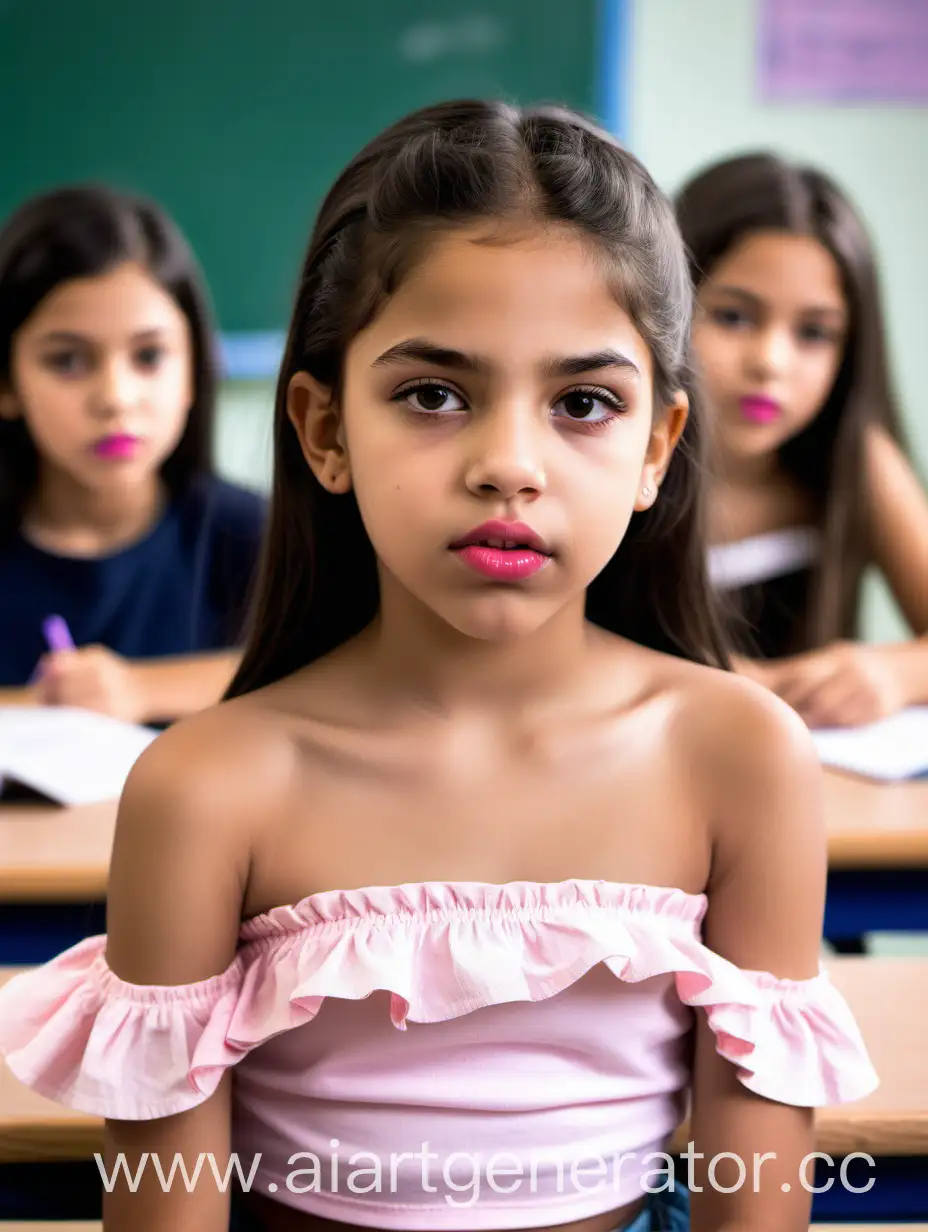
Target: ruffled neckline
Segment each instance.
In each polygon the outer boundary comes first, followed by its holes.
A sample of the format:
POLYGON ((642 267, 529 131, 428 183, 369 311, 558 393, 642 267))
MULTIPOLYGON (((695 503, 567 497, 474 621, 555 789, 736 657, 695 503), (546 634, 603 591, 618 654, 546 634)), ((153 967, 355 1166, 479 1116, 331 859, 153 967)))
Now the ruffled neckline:
POLYGON ((399 885, 368 885, 354 889, 314 892, 292 904, 275 907, 244 921, 239 932, 243 943, 322 927, 345 926, 362 921, 385 926, 469 916, 509 919, 523 917, 542 920, 564 910, 588 907, 619 910, 698 927, 709 905, 705 894, 688 892, 678 888, 635 883, 573 878, 555 882, 512 881, 503 883, 468 881, 407 882, 399 885))

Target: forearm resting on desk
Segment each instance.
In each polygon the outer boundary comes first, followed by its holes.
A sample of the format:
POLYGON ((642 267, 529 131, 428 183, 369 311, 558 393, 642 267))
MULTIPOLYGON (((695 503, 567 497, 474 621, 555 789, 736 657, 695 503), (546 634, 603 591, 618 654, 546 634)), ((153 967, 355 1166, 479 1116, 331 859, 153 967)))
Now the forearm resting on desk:
POLYGON ((29 706, 38 704, 38 697, 35 687, 0 687, 0 706, 15 706, 20 705, 29 706))
POLYGON ((146 722, 177 719, 196 712, 218 702, 231 681, 240 659, 238 650, 216 653, 146 661, 136 661, 131 665, 139 687, 142 713, 139 721, 146 722))
POLYGON ((885 656, 887 663, 891 664, 898 679, 903 701, 905 706, 928 704, 928 634, 912 640, 880 647, 881 653, 885 656))
POLYGON ((147 660, 128 660, 102 647, 85 647, 48 656, 40 667, 40 675, 36 684, 20 688, 0 689, 0 705, 70 706, 111 715, 126 721, 144 723, 174 721, 219 702, 241 660, 238 650, 147 660))

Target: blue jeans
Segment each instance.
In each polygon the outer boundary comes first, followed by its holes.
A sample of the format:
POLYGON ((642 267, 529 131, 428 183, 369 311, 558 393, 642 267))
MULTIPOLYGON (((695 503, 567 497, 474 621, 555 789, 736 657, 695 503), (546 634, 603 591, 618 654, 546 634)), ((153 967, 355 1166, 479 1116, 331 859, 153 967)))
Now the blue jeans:
MULTIPOLYGON (((682 1185, 676 1185, 672 1191, 650 1195, 646 1208, 632 1222, 616 1232, 690 1232, 688 1191, 682 1185)), ((258 1220, 245 1208, 240 1199, 233 1199, 230 1232, 261 1232, 261 1226, 258 1220)))
POLYGON ((645 1210, 623 1229, 617 1229, 616 1232, 689 1232, 690 1225, 689 1214, 689 1195, 685 1187, 677 1184, 673 1189, 664 1193, 650 1195, 645 1210))

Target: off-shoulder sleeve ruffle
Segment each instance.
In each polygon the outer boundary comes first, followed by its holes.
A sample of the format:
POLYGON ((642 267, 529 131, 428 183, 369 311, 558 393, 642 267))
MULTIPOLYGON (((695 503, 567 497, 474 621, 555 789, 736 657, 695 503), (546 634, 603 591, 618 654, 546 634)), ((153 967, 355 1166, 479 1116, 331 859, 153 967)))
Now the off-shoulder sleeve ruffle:
MULTIPOLYGON (((187 1110, 213 1094, 224 1072, 271 1037, 311 1021, 326 998, 355 1000, 386 989, 393 1025, 440 1022, 500 1003, 543 1000, 564 990, 600 962, 625 983, 671 974, 682 1002, 705 1013, 720 1054, 732 1063, 745 1087, 779 1102, 810 1107, 855 1100, 873 1091, 878 1081, 850 1009, 825 972, 807 981, 790 981, 741 970, 703 945, 696 934, 698 899, 677 891, 589 882, 568 882, 545 886, 518 882, 503 886, 434 884, 321 894, 294 907, 282 908, 244 925, 242 949, 228 970, 203 982, 175 987, 149 987, 124 983, 106 966, 104 937, 88 939, 37 970, 22 974, 0 989, 0 1049, 16 1077, 42 1094, 86 1113, 121 1119, 151 1119, 187 1110)), ((617 1030, 621 1030, 621 1002, 616 1001, 617 1030)))
POLYGON ((201 983, 175 987, 129 985, 121 980, 105 964, 105 937, 90 937, 38 969, 18 974, 0 989, 0 1048, 12 1073, 23 1083, 56 1102, 89 1114, 118 1119, 149 1120, 188 1110, 214 1091, 220 1075, 206 1088, 192 1081, 198 1052, 224 1046, 226 1026, 235 1010, 241 989, 241 965, 237 960, 227 971, 201 983))

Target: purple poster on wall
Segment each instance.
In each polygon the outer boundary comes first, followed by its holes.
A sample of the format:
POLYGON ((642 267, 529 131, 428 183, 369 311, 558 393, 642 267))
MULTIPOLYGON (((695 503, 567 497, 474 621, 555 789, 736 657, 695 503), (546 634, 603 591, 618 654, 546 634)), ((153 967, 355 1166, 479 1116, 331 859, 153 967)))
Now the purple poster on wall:
POLYGON ((759 0, 759 88, 763 99, 782 102, 892 102, 909 105, 928 102, 928 0, 759 0))

